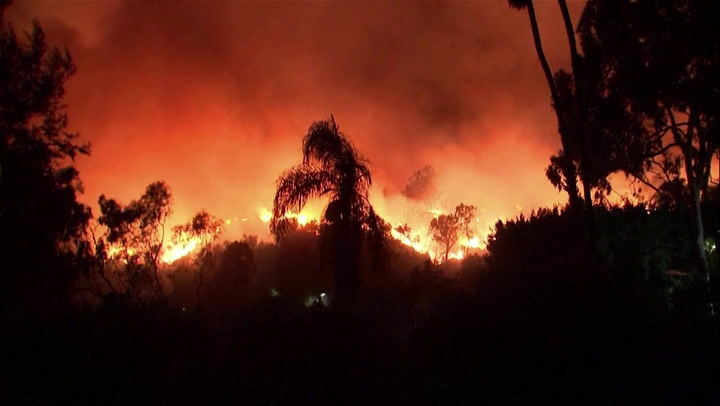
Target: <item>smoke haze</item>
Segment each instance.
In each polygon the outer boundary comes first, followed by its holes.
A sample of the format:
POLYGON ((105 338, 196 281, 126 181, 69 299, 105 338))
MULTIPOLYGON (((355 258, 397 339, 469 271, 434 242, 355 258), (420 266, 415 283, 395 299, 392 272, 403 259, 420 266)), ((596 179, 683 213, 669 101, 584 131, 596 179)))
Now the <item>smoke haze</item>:
MULTIPOLYGON (((548 91, 537 59, 526 13, 508 8, 507 1, 305 1, 161 2, 17 1, 8 12, 17 29, 24 29, 37 16, 51 44, 68 46, 79 70, 66 86, 70 129, 92 143, 92 156, 77 161, 85 187, 84 201, 97 213, 96 200, 101 193, 125 202, 140 196, 148 183, 164 179, 172 188, 175 200, 175 222, 185 221, 200 208, 240 224, 229 226, 229 234, 248 232, 266 236, 268 227, 257 219, 262 208, 271 208, 277 175, 301 160, 301 140, 311 122, 334 115, 342 130, 371 161, 375 172, 372 201, 381 215, 395 224, 408 221, 408 208, 419 204, 401 193, 411 175, 426 164, 434 167, 438 209, 450 211, 459 202, 479 206, 483 225, 493 224, 497 217, 513 217, 519 209, 545 206, 566 200, 543 176, 549 158, 560 146, 548 91)), ((553 70, 569 66, 567 46, 560 13, 555 2, 536 2, 546 52, 553 70)), ((585 2, 569 3, 575 23, 585 2)), ((324 204, 319 201, 307 210, 318 212, 324 204)))

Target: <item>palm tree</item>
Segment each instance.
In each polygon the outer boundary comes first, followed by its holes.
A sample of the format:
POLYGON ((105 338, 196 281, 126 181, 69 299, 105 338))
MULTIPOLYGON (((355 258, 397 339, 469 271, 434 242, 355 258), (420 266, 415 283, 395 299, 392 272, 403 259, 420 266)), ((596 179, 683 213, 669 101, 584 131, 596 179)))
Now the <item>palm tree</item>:
POLYGON ((368 195, 372 182, 369 162, 357 152, 354 146, 339 129, 332 115, 329 121, 319 121, 312 124, 303 140, 303 159, 302 163, 284 172, 278 180, 270 228, 278 241, 288 232, 288 223, 285 216, 289 211, 300 212, 310 198, 329 197, 329 203, 324 212, 322 220, 329 235, 328 241, 332 244, 335 269, 336 301, 346 304, 354 299, 359 286, 359 256, 363 230, 371 230, 371 235, 376 233, 378 218, 369 202, 368 195))
POLYGON ((582 203, 579 196, 579 191, 577 187, 577 171, 575 166, 569 153, 572 149, 570 144, 571 142, 568 126, 564 117, 565 107, 562 102, 548 62, 543 49, 533 2, 532 0, 508 0, 509 7, 519 10, 526 9, 528 13, 536 51, 551 93, 552 102, 557 119, 562 147, 566 153, 561 154, 561 169, 562 173, 565 178, 564 187, 569 196, 569 201, 572 207, 582 203))

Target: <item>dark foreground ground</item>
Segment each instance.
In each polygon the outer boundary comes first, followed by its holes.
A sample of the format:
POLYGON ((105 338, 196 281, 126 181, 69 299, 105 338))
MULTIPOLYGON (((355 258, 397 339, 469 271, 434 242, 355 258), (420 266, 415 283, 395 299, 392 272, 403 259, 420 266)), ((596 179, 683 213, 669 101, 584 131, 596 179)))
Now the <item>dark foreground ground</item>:
POLYGON ((688 313, 672 312, 651 315, 606 297, 559 298, 552 304, 519 292, 496 295, 484 292, 450 294, 440 306, 407 312, 390 292, 365 299, 354 315, 339 316, 327 308, 308 309, 291 300, 271 299, 221 317, 201 317, 168 305, 133 305, 122 301, 110 302, 99 309, 76 310, 37 317, 8 318, 2 330, 2 404, 94 403, 103 404, 185 404, 248 403, 273 404, 318 402, 415 404, 432 403, 476 404, 480 402, 504 403, 663 404, 718 404, 718 339, 715 321, 688 313))

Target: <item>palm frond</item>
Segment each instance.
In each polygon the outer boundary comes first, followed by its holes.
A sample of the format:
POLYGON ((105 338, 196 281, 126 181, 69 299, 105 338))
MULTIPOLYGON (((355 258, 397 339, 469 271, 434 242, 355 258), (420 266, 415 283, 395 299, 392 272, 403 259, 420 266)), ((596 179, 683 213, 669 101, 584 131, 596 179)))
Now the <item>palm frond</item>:
POLYGON ((366 199, 368 197, 369 191, 372 185, 372 178, 370 164, 366 159, 361 157, 360 159, 356 161, 355 170, 355 174, 356 178, 357 188, 366 199))
POLYGON ((370 187, 372 183, 372 176, 371 174, 372 170, 370 162, 366 157, 357 152, 357 151, 351 143, 350 144, 351 149, 352 147, 350 160, 352 161, 355 172, 356 177, 360 179, 370 187))
POLYGON ((277 189, 273 205, 273 216, 270 223, 271 232, 279 239, 283 236, 284 232, 281 221, 288 212, 293 211, 300 212, 310 198, 315 197, 321 197, 329 193, 335 193, 336 189, 335 180, 329 173, 313 165, 301 164, 286 171, 281 175, 277 182, 277 189))
POLYGON ((310 126, 306 135, 303 140, 303 163, 309 164, 316 160, 321 166, 327 169, 339 169, 345 159, 348 152, 352 147, 348 145, 347 139, 339 132, 337 124, 333 121, 324 120, 315 122, 310 126))
POLYGON ((303 163, 309 164, 315 161, 325 169, 332 172, 338 177, 353 176, 370 179, 370 170, 368 160, 357 153, 356 148, 339 129, 332 115, 330 120, 320 121, 313 123, 303 141, 303 163))

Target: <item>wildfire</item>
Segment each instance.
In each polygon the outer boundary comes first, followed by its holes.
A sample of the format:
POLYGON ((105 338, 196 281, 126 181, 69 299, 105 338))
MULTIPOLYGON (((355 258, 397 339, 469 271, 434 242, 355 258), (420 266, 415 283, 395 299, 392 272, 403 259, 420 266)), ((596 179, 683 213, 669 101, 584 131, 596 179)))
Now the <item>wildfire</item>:
MULTIPOLYGON (((160 261, 165 264, 170 264, 187 255, 198 247, 200 240, 198 237, 187 239, 187 240, 181 243, 173 244, 169 244, 162 252, 160 256, 160 261)), ((123 247, 114 246, 109 247, 107 252, 108 258, 117 259, 123 252, 123 247)), ((136 252, 131 248, 127 250, 126 255, 133 256, 136 252)), ((123 258, 123 262, 128 261, 123 258)))
POLYGON ((471 248, 480 248, 481 244, 481 243, 478 237, 474 237, 471 239, 467 240, 465 245, 464 246, 471 248))
POLYGON ((305 215, 301 214, 300 213, 297 217, 298 223, 303 226, 308 222, 307 218, 305 215))
POLYGON ((272 218, 272 214, 267 208, 263 208, 260 210, 259 217, 261 221, 267 223, 268 221, 269 223, 272 218))
MULTIPOLYGON (((428 231, 427 224, 432 218, 436 218, 445 213, 441 210, 436 208, 431 208, 422 210, 405 208, 402 212, 406 215, 402 219, 408 221, 399 221, 394 224, 391 231, 391 236, 395 239, 419 253, 428 255, 432 261, 439 262, 444 261, 444 252, 432 238, 428 231), (398 225, 409 225, 410 233, 398 231, 398 225), (409 219, 406 214, 414 213, 409 219)), ((476 216, 472 229, 474 236, 471 238, 461 236, 452 251, 448 253, 448 259, 453 259, 462 260, 471 252, 478 252, 486 247, 490 223, 483 221, 476 216)), ((479 210, 484 213, 484 209, 479 210)))
POLYGON ((182 242, 173 245, 169 245, 167 249, 162 253, 161 260, 163 263, 170 264, 179 259, 187 255, 191 252, 196 249, 200 242, 200 237, 191 237, 182 242))
MULTIPOLYGON (((111 245, 108 248, 107 252, 108 258, 116 258, 123 252, 123 248, 119 246, 111 245)), ((131 248, 127 250, 127 255, 131 256, 135 254, 134 250, 131 248)))
MULTIPOLYGON (((419 253, 428 255, 432 261, 439 262, 444 261, 444 252, 432 238, 428 232, 427 224, 432 218, 436 218, 444 213, 439 208, 404 210, 404 217, 414 226, 409 233, 404 234, 397 231, 397 225, 408 223, 404 222, 398 222, 391 229, 391 237, 419 253)), ((483 230, 484 223, 477 217, 474 223, 474 238, 461 237, 455 247, 448 255, 448 259, 463 260, 470 252, 485 249, 487 229, 483 230)), ((160 261, 165 264, 171 264, 197 250, 202 242, 199 237, 184 236, 177 242, 166 245, 160 256, 160 261)), ((284 217, 288 219, 295 219, 299 225, 304 226, 312 221, 317 221, 316 217, 303 211, 299 213, 289 212, 284 217)), ((257 210, 257 219, 264 223, 268 223, 272 218, 272 213, 266 206, 257 210)), ((223 222, 226 226, 239 221, 244 223, 251 219, 247 217, 225 219, 223 222)), ((120 254, 122 249, 117 247, 111 247, 108 253, 111 258, 115 258, 120 254)))
POLYGON ((442 211, 438 209, 428 209, 427 212, 432 214, 434 217, 438 217, 439 216, 442 214, 442 211))
MULTIPOLYGON (((314 220, 317 221, 317 218, 308 214, 304 212, 296 213, 291 212, 287 213, 283 216, 287 219, 296 219, 299 225, 304 226, 309 222, 314 220)), ((272 219, 272 213, 266 208, 260 208, 258 217, 261 221, 267 223, 272 219)))
POLYGON ((449 253, 448 257, 449 259, 453 259, 462 260, 464 257, 464 253, 462 249, 458 250, 459 251, 449 253))

